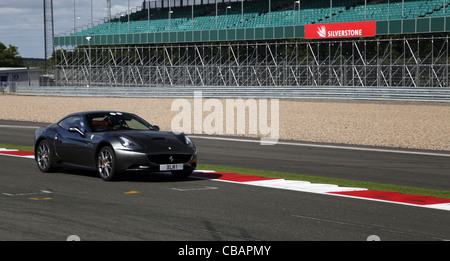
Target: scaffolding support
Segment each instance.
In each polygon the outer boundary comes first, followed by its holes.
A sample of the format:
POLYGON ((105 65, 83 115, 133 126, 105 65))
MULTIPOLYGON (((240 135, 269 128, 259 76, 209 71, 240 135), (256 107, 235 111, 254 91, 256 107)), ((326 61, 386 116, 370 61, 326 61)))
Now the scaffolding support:
POLYGON ((91 46, 91 54, 89 59, 88 46, 80 46, 70 49, 57 51, 56 64, 56 76, 60 86, 88 86, 87 75, 91 75, 92 86, 150 86, 154 87, 173 86, 309 86, 358 87, 448 87, 449 47, 448 36, 441 37, 390 39, 283 42, 192 44, 166 45, 91 46))

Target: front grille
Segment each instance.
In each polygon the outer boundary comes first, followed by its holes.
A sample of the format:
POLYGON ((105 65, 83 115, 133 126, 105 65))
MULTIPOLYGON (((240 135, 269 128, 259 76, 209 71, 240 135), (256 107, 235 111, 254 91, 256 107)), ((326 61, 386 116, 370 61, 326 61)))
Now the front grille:
POLYGON ((154 164, 172 164, 185 163, 189 162, 192 158, 192 154, 165 154, 161 155, 152 155, 148 156, 148 159, 154 164))

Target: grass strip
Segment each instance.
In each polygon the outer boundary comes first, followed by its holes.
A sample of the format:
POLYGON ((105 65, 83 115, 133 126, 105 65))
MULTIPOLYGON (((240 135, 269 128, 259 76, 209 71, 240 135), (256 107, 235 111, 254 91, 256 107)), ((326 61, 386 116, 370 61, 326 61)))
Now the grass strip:
POLYGON ((286 173, 272 171, 248 169, 214 165, 206 164, 198 164, 196 169, 211 170, 219 172, 226 172, 247 175, 254 175, 264 177, 277 178, 291 180, 307 181, 313 183, 334 184, 343 187, 350 187, 365 188, 370 190, 396 192, 404 194, 432 196, 438 198, 446 198, 450 199, 450 191, 404 186, 361 181, 332 178, 313 176, 300 174, 286 173))
POLYGON ((0 148, 10 149, 14 149, 22 151, 33 151, 34 148, 31 146, 24 146, 18 145, 6 144, 0 143, 0 148))

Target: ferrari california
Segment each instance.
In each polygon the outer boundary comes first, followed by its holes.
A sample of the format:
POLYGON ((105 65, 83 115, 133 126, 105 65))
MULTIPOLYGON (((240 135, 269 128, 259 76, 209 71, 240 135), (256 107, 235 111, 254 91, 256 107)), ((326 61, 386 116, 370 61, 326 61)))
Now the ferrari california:
POLYGON ((102 180, 109 181, 118 178, 121 174, 133 171, 164 172, 170 171, 175 178, 187 178, 195 170, 197 158, 196 148, 191 139, 182 133, 165 132, 159 131, 159 127, 151 124, 135 114, 111 111, 92 111, 75 113, 66 116, 57 122, 36 130, 34 152, 38 168, 43 172, 50 172, 59 167, 67 167, 97 171, 102 180))

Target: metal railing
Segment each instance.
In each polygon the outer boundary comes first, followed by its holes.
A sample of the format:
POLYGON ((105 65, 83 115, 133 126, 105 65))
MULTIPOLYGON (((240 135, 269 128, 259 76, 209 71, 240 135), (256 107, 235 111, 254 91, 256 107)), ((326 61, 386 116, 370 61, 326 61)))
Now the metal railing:
POLYGON ((154 87, 112 87, 108 88, 102 87, 51 86, 47 87, 17 87, 17 95, 67 96, 113 97, 145 97, 168 98, 190 98, 194 97, 194 93, 200 91, 203 98, 267 98, 290 99, 308 98, 309 99, 350 99, 383 100, 422 101, 445 102, 450 102, 450 88, 411 88, 393 87, 389 88, 383 87, 319 87, 315 86, 307 87, 281 87, 267 86, 237 87, 229 86, 225 87, 217 86, 204 86, 200 87, 184 86, 154 87))

